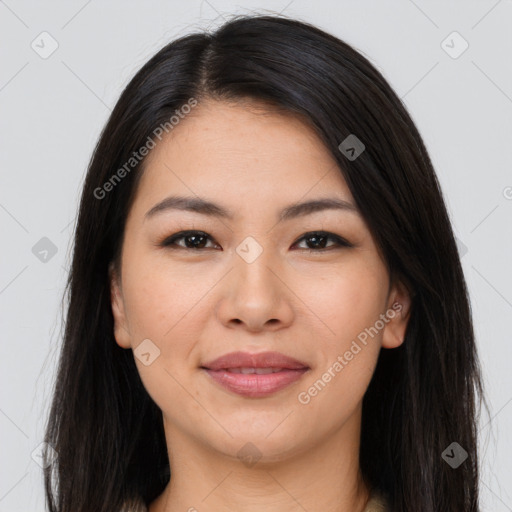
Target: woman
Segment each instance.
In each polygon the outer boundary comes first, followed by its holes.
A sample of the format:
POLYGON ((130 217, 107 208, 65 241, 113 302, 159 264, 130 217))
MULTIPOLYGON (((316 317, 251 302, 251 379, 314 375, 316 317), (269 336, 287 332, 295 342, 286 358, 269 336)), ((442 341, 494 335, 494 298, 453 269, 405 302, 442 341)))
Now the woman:
POLYGON ((116 105, 95 149, 83 189, 68 287, 69 303, 63 347, 46 439, 59 455, 45 475, 48 508, 53 512, 104 511, 324 510, 446 512, 478 511, 477 407, 482 388, 466 287, 449 218, 429 156, 413 121, 382 75, 351 46, 309 24, 278 16, 239 16, 210 34, 197 33, 178 39, 159 51, 132 79, 116 105))

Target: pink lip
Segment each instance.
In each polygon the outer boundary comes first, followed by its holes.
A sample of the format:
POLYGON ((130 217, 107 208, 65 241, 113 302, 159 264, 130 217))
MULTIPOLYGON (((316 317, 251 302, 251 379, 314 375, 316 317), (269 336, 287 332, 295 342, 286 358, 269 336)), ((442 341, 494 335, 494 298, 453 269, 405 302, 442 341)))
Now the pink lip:
POLYGON ((220 357, 201 366, 210 376, 213 380, 230 391, 243 396, 256 398, 266 396, 281 390, 301 378, 304 373, 308 371, 309 367, 301 362, 277 352, 266 352, 255 354, 244 352, 234 352, 220 357), (238 368, 281 368, 278 372, 266 374, 251 374, 233 373, 227 370, 238 368))

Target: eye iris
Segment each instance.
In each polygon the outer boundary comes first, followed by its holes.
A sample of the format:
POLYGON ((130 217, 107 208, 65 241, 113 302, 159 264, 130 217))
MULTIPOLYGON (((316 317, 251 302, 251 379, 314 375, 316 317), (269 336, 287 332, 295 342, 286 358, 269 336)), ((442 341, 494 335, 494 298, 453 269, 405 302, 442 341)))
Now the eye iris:
POLYGON ((328 239, 328 236, 315 234, 316 235, 311 235, 306 238, 309 247, 310 241, 313 240, 313 247, 316 248, 320 247, 321 248, 325 248, 327 239, 328 239), (320 240, 318 239, 323 240, 323 244, 322 242, 317 242, 320 240))
POLYGON ((207 237, 203 235, 199 234, 190 234, 183 237, 185 241, 185 245, 189 248, 196 248, 194 249, 202 248, 205 246, 207 237), (190 240, 194 240, 190 246, 187 242, 190 240), (198 239, 201 240, 201 238, 203 243, 200 243, 202 242, 196 243, 198 239))

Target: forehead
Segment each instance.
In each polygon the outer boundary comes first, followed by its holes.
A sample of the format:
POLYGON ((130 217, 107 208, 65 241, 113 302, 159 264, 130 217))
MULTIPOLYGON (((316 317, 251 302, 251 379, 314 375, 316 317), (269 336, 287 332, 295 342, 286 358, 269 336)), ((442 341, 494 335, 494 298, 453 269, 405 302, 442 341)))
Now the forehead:
POLYGON ((136 196, 146 205, 160 199, 173 191, 190 195, 214 197, 236 208, 236 202, 250 200, 265 205, 272 201, 285 202, 296 201, 308 194, 318 195, 335 192, 340 197, 350 201, 351 195, 335 160, 311 127, 299 118, 288 113, 271 110, 265 104, 246 101, 239 103, 231 103, 209 100, 198 105, 176 125, 148 155, 136 196))

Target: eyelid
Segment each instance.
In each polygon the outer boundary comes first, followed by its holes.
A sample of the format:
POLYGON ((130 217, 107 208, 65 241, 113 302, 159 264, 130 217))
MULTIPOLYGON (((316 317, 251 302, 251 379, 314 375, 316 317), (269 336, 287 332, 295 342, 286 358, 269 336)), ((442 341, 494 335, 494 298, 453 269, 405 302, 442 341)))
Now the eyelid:
POLYGON ((193 249, 178 245, 173 245, 177 239, 179 240, 188 236, 196 235, 200 235, 205 236, 208 240, 213 242, 218 245, 214 238, 206 232, 198 229, 184 229, 164 238, 155 245, 166 248, 177 249, 182 249, 190 251, 194 251, 199 252, 200 250, 193 249))
MULTIPOLYGON (((214 238, 206 232, 198 229, 184 229, 164 238, 155 245, 162 247, 173 249, 183 249, 189 251, 200 252, 205 249, 199 249, 189 248, 175 244, 175 241, 193 235, 201 235, 206 237, 210 241, 218 245, 214 238)), ((335 242, 335 245, 330 247, 338 248, 345 247, 349 248, 355 246, 343 237, 334 233, 320 229, 306 232, 303 234, 293 242, 292 247, 307 238, 316 235, 322 236, 335 242)), ((304 250, 310 252, 324 252, 329 250, 329 246, 328 248, 312 249, 307 248, 298 250, 304 250)))
MULTIPOLYGON (((314 235, 319 235, 335 241, 339 246, 354 247, 351 243, 343 237, 334 233, 328 231, 322 230, 316 230, 312 231, 309 231, 300 236, 291 246, 295 245, 302 240, 314 235)), ((317 250, 311 249, 304 249, 310 251, 317 252, 321 252, 322 249, 317 250)))

